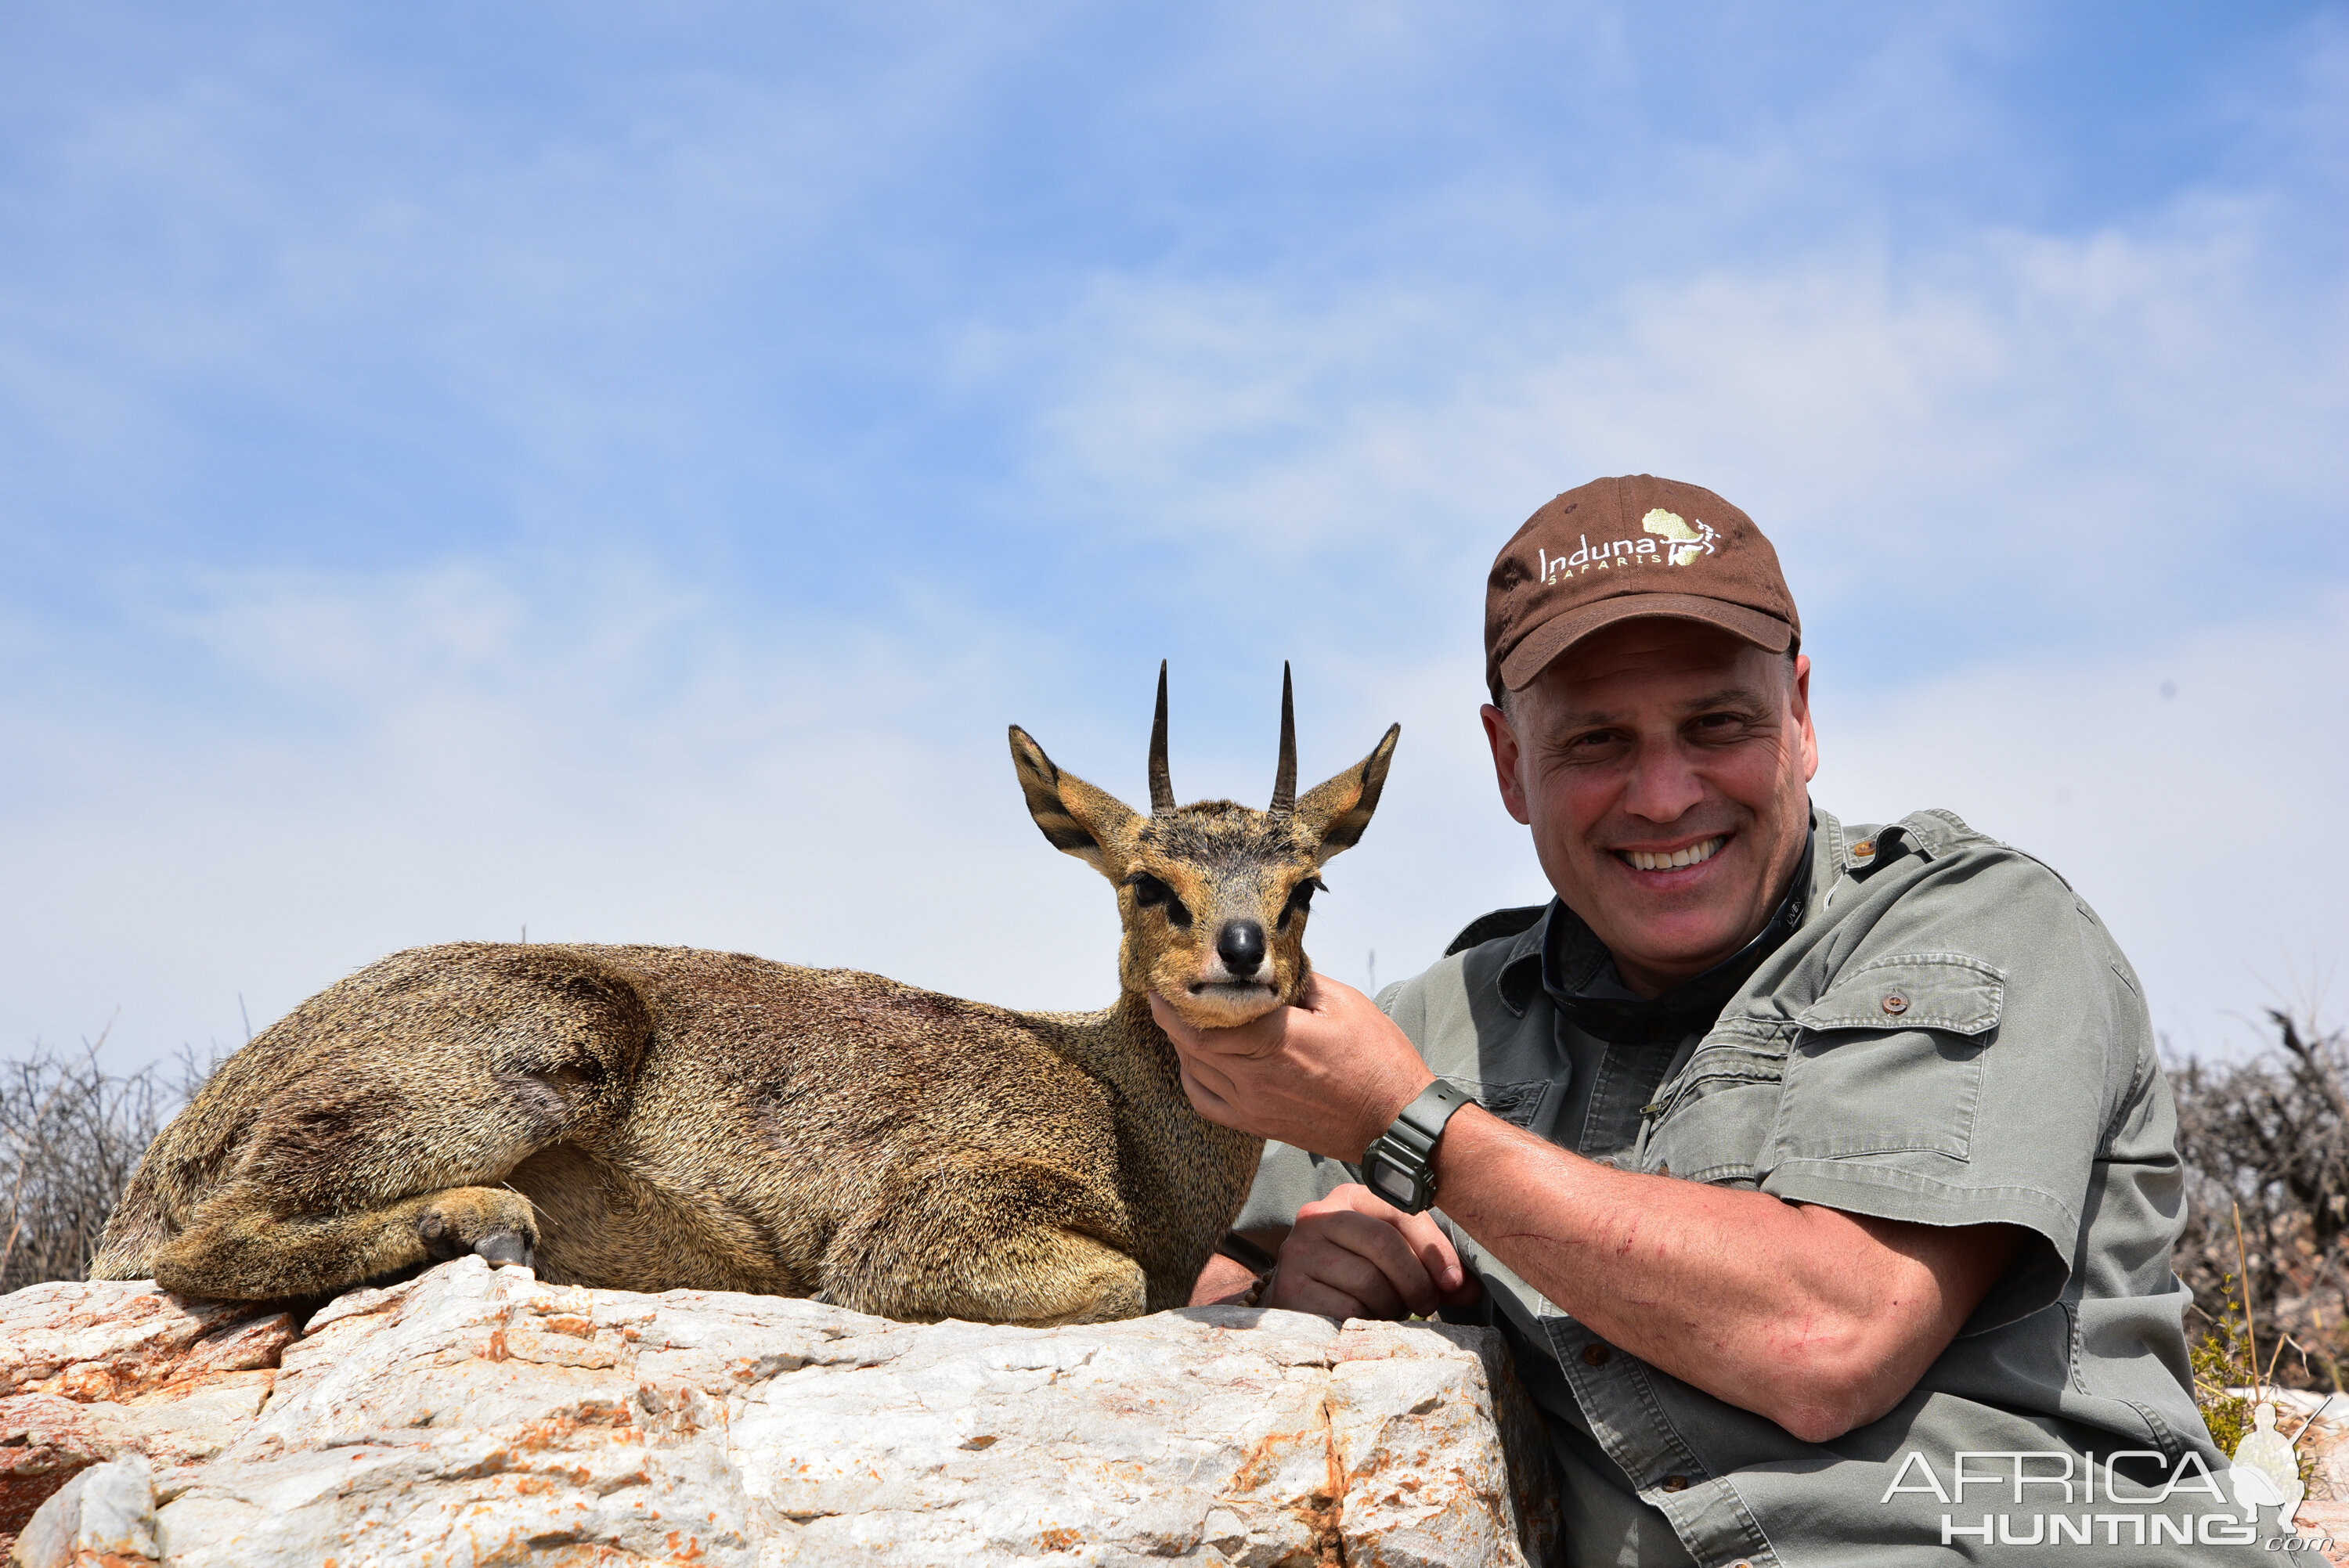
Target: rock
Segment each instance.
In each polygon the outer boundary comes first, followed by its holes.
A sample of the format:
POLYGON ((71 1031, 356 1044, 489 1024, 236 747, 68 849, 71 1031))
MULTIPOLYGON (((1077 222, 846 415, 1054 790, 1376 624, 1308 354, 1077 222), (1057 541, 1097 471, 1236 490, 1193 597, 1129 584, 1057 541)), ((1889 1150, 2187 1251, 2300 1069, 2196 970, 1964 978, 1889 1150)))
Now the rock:
POLYGON ((86 1284, 57 1282, 29 1286, 0 1299, 0 1396, 42 1391, 81 1401, 113 1401, 231 1371, 269 1367, 297 1334, 291 1315, 243 1304, 183 1301, 158 1290, 151 1282, 112 1281, 86 1284))
POLYGON ((181 1302, 143 1281, 38 1284, 0 1297, 0 1552, 42 1504, 83 1470, 130 1449, 168 1463, 186 1462, 215 1453, 265 1399, 277 1356, 297 1335, 290 1315, 243 1304, 181 1302))
POLYGON ((145 1458, 135 1454, 83 1470, 41 1508, 16 1545, 17 1561, 26 1568, 129 1568, 158 1561, 151 1469, 145 1458))
POLYGON ((22 1542, 109 1539, 127 1563, 140 1562, 114 1516, 140 1493, 111 1460, 153 1460, 150 1557, 176 1568, 427 1563, 780 1564, 1066 1563, 1488 1564, 1547 1561, 1558 1528, 1547 1443, 1491 1330, 1356 1322, 1226 1306, 1061 1329, 892 1323, 808 1301, 698 1291, 647 1295, 555 1286, 467 1257, 397 1286, 341 1296, 303 1328, 162 1296, 150 1285, 47 1286, 0 1300, 0 1378, 17 1369, 3 1440, 47 1456, 50 1498, 22 1542), (278 1334, 275 1367, 241 1365, 278 1334))
POLYGON ((15 1537, 41 1505, 82 1470, 103 1460, 116 1447, 92 1413, 74 1401, 51 1394, 30 1394, 0 1399, 0 1542, 15 1537))

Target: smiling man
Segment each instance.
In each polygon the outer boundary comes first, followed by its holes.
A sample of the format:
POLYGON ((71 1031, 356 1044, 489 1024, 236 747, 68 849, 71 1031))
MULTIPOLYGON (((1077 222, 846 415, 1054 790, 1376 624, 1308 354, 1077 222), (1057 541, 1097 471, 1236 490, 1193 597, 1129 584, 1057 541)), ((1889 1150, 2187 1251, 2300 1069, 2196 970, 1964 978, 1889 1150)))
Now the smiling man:
MULTIPOLYGON (((2212 1563, 2254 1553, 2191 1398, 2170 1249, 2183 1216, 2171 1105, 2134 974, 2088 907, 2047 867, 1934 810, 1879 828, 1847 827, 1807 799, 1817 756, 1797 614, 1770 544, 1744 513, 1704 489, 1644 476, 1593 481, 1543 506, 1503 549, 1487 583, 1487 731, 1503 804, 1530 832, 1555 900, 1475 921, 1434 967, 1377 998, 1319 978, 1305 1002, 1238 1029, 1195 1033, 1159 1006, 1202 1115, 1272 1138, 1239 1231, 1278 1258, 1265 1278, 1218 1259, 1197 1295, 1344 1316, 1432 1313, 1499 1326, 1547 1424, 1562 1477, 1569 1562, 1682 1565, 2076 1562, 2088 1541, 2135 1563, 2212 1563)), ((1909 574, 1876 562, 1893 603, 1909 574)))

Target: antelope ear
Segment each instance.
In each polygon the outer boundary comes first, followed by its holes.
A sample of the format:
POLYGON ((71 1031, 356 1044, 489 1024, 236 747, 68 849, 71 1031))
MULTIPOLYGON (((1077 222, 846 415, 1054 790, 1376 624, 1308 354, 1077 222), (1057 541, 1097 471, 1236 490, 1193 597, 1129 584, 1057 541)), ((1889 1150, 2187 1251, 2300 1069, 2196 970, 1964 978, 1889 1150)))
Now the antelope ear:
POLYGON ((1114 797, 1058 769, 1033 738, 1015 724, 1008 732, 1012 758, 1030 812, 1048 841, 1056 848, 1083 860, 1113 882, 1123 877, 1131 860, 1142 818, 1114 797))
POLYGON ((1317 865, 1360 841, 1376 807, 1401 729, 1395 724, 1364 760, 1311 790, 1297 801, 1294 813, 1297 824, 1309 843, 1318 837, 1317 865))

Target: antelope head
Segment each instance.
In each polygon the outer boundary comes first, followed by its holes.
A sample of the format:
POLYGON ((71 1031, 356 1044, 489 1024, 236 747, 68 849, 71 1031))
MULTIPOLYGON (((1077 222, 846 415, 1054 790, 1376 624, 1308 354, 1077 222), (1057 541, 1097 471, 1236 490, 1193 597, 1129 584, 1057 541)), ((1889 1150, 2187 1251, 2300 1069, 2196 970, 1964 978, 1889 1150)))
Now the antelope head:
POLYGON ((1151 810, 1146 816, 1060 769, 1020 727, 1009 730, 1012 757, 1030 811, 1050 843, 1093 866, 1116 886, 1123 922, 1120 981, 1131 993, 1158 992, 1195 1027, 1236 1026, 1294 1000, 1310 971, 1301 939, 1323 862, 1360 840, 1376 806, 1401 727, 1393 725, 1363 761, 1299 797, 1292 691, 1285 665, 1279 756, 1271 801, 1260 811, 1225 799, 1177 807, 1167 767, 1167 673, 1162 662, 1149 760, 1151 810))

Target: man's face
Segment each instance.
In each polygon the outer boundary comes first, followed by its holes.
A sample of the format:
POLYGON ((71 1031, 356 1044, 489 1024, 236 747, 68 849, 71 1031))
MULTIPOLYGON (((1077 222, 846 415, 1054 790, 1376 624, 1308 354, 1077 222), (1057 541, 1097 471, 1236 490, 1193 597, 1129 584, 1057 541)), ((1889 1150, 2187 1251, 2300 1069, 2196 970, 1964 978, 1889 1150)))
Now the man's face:
POLYGON ((1785 659, 1699 622, 1643 618, 1614 624, 1578 643, 1511 700, 1511 716, 1489 705, 1482 710, 1504 800, 1514 818, 1528 826, 1551 885, 1609 949, 1626 984, 1652 996, 1733 955, 1762 930, 1792 881, 1809 830, 1806 784, 1816 769, 1816 747, 1807 707, 1808 658, 1785 659))

